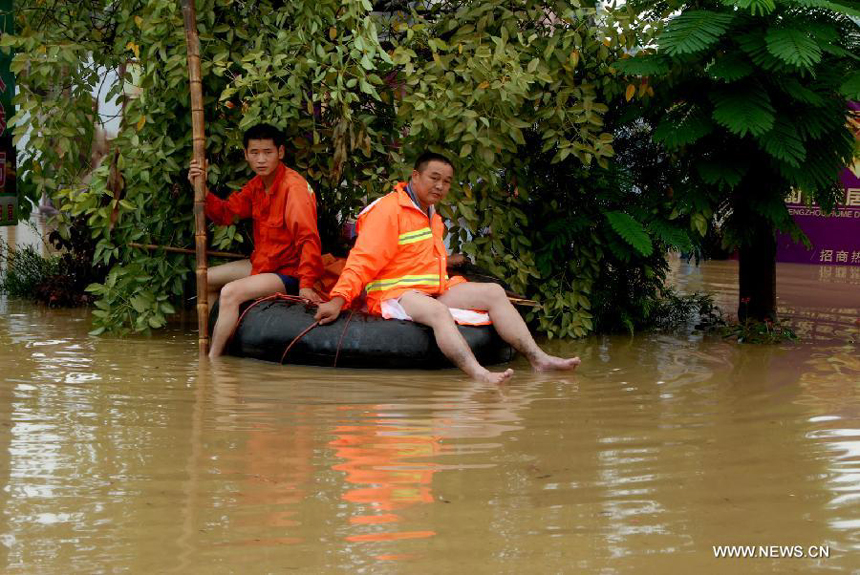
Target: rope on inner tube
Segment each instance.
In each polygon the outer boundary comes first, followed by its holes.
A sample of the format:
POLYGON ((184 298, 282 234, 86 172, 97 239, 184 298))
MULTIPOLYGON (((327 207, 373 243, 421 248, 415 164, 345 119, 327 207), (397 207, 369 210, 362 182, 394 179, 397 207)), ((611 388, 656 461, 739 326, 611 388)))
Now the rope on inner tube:
MULTIPOLYGON (((296 296, 290 295, 283 293, 276 293, 265 297, 257 299, 244 310, 238 319, 227 341, 228 344, 232 339, 242 322, 247 313, 254 307, 260 304, 268 301, 277 300, 290 301, 296 303, 310 303, 306 299, 296 296)), ((294 338, 285 349, 280 360, 280 364, 283 364, 286 357, 291 348, 303 337, 309 332, 320 324, 320 321, 315 321, 294 338)), ((343 330, 339 339, 333 364, 336 368, 343 340, 346 334, 349 324, 355 313, 355 309, 350 309, 349 315, 345 323, 343 330)))
POLYGON ((341 345, 344 337, 347 331, 348 326, 354 314, 354 309, 350 308, 350 313, 338 342, 337 346, 336 351, 333 367, 337 367, 337 362, 339 357, 339 353, 341 349, 341 345))
POLYGON ((283 364, 286 356, 295 343, 296 343, 305 335, 314 328, 320 324, 319 319, 309 326, 293 339, 290 343, 286 348, 280 360, 280 364, 283 364))
POLYGON ((279 292, 268 296, 257 299, 246 308, 239 317, 225 344, 225 347, 231 342, 234 336, 245 316, 251 309, 259 304, 269 301, 276 300, 282 300, 291 301, 299 303, 307 303, 308 300, 295 296, 279 292))

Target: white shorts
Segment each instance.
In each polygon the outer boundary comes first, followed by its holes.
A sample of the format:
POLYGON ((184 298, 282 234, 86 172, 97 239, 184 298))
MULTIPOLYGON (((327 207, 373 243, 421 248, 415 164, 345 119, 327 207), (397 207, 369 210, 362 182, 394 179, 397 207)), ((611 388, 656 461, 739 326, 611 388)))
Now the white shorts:
MULTIPOLYGON (((463 325, 469 325, 476 326, 493 324, 488 313, 484 311, 472 310, 467 310, 456 308, 448 308, 456 323, 463 325)), ((400 298, 393 298, 382 301, 380 305, 382 317, 386 319, 396 319, 412 321, 412 319, 405 311, 400 302, 400 298)))

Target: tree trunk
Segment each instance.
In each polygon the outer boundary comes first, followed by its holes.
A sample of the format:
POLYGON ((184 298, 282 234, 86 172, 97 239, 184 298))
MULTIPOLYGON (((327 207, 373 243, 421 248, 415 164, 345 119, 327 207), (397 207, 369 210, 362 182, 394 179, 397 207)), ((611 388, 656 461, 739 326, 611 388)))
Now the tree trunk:
POLYGON ((776 242, 774 229, 770 221, 758 214, 751 214, 749 218, 744 218, 749 226, 747 234, 749 239, 739 247, 739 298, 738 317, 741 322, 747 319, 762 321, 768 319, 776 321, 776 242))

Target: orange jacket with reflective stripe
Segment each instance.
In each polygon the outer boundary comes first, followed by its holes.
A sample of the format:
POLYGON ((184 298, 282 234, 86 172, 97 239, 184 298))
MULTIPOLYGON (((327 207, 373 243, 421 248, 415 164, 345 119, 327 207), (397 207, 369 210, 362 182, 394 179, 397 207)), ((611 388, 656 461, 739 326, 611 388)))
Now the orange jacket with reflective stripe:
POLYGON ((242 218, 253 218, 254 249, 250 257, 253 274, 276 272, 297 277, 301 288, 311 287, 323 273, 323 264, 321 256, 321 244, 317 227, 317 217, 315 195, 309 184, 296 172, 281 164, 277 169, 271 192, 267 194, 261 176, 256 176, 241 189, 224 200, 211 193, 207 193, 205 209, 207 216, 219 225, 229 225, 242 218))
POLYGON ((447 253, 442 239, 443 227, 442 218, 433 210, 430 218, 413 201, 406 191, 406 182, 400 182, 394 191, 372 203, 360 213, 356 227, 358 238, 348 257, 345 267, 330 295, 342 297, 348 306, 366 286, 368 307, 371 313, 379 314, 382 301, 398 297, 407 291, 415 290, 430 294, 441 294, 451 286, 467 281, 461 277, 448 278, 446 273, 447 253))

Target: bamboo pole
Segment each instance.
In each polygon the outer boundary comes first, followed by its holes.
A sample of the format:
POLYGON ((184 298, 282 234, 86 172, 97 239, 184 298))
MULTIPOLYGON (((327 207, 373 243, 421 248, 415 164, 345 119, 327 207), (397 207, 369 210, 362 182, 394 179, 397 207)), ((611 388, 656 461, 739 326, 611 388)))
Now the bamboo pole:
MULTIPOLYGON (((185 248, 171 246, 167 246, 151 244, 144 244, 132 242, 127 245, 134 248, 144 249, 152 251, 162 249, 168 252, 186 254, 197 254, 196 250, 185 248)), ((248 259, 249 256, 237 253, 208 250, 206 252, 207 256, 235 259, 248 259)))
MULTIPOLYGON (((199 36, 197 32, 196 15, 194 0, 181 0, 186 39, 188 70, 191 102, 192 124, 193 157, 201 166, 205 166, 205 141, 199 36)), ((208 294, 206 242, 206 226, 204 209, 206 188, 205 177, 200 177, 194 183, 194 203, 197 295, 198 329, 199 355, 204 356, 208 350, 208 294)))

